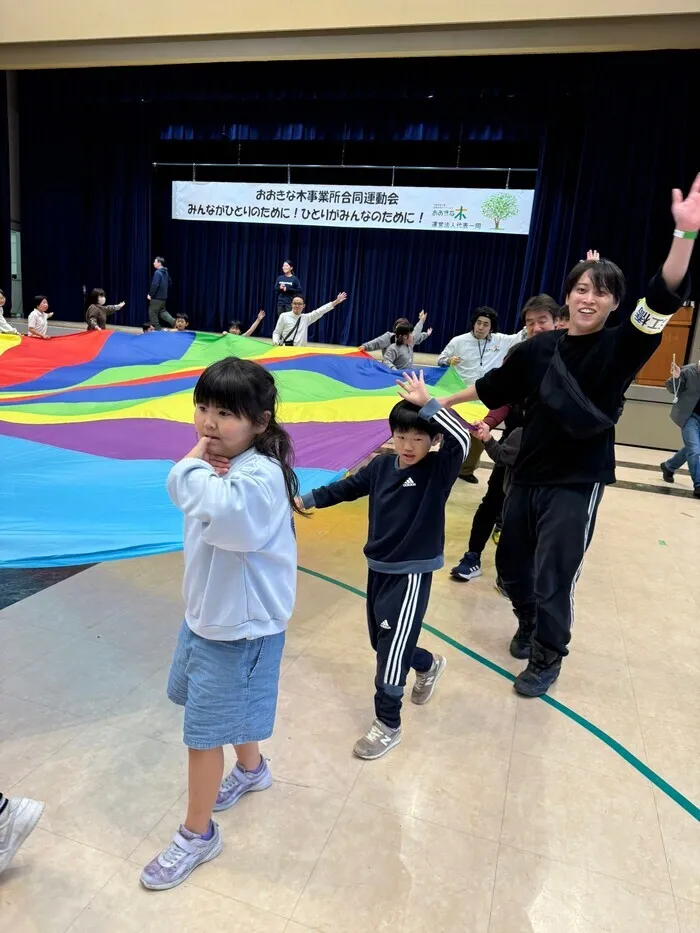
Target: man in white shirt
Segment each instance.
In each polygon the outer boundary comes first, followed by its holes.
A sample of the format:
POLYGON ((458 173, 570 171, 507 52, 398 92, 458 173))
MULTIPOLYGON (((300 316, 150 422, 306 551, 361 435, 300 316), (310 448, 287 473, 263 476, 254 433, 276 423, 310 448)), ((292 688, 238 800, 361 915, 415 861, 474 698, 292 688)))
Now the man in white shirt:
POLYGON ((283 312, 279 317, 273 335, 273 343, 277 345, 294 346, 306 346, 308 341, 308 328, 325 314, 347 299, 347 292, 341 292, 334 300, 311 312, 304 313, 305 303, 302 296, 295 296, 291 303, 291 311, 283 312))
MULTIPOLYGON (((453 338, 444 349, 437 362, 440 367, 454 366, 467 387, 473 384, 490 370, 501 367, 509 348, 525 339, 524 330, 512 335, 507 335, 495 332, 498 322, 497 312, 490 307, 484 306, 476 309, 472 317, 471 331, 453 338)), ((460 473, 460 478, 470 483, 478 483, 478 479, 473 475, 484 446, 473 436, 469 455, 460 473)))
POLYGON ((47 332, 48 328, 48 318, 52 316, 53 312, 48 311, 49 305, 47 297, 43 295, 39 295, 34 298, 34 309, 30 314, 28 321, 28 336, 35 337, 41 339, 50 339, 47 332))

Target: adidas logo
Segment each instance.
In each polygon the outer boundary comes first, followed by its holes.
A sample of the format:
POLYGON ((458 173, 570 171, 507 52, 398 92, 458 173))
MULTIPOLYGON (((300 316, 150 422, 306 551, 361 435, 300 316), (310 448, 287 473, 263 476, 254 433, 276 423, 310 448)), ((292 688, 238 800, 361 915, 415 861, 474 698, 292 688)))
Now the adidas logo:
POLYGON ((384 620, 380 625, 381 628, 388 630, 390 630, 391 627, 387 620, 384 620))
POLYGON ((409 478, 407 478, 403 484, 402 484, 404 488, 416 487, 416 484, 410 476, 409 478))

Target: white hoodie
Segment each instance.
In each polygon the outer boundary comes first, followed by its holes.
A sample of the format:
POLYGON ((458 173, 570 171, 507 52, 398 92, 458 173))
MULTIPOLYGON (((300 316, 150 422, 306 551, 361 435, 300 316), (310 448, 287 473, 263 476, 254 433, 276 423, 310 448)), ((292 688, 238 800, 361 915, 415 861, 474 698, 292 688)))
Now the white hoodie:
POLYGON ((204 638, 221 641, 257 638, 285 631, 294 607, 296 588, 296 542, 292 513, 280 464, 251 448, 232 460, 229 472, 221 478, 207 462, 195 459, 182 460, 173 467, 166 483, 172 502, 185 513, 183 596, 186 604, 185 618, 190 629, 204 638))
POLYGON ((501 366, 509 349, 526 338, 524 329, 515 334, 509 335, 497 333, 490 334, 486 339, 478 340, 471 332, 453 338, 444 349, 438 359, 438 366, 448 367, 451 357, 459 357, 461 361, 454 367, 467 387, 474 384, 481 377, 491 370, 501 366))

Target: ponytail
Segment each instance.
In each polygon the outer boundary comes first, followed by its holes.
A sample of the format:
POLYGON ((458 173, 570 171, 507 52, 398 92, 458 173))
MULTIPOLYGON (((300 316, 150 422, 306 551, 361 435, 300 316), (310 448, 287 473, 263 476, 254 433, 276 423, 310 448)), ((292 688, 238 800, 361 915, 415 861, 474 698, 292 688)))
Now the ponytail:
POLYGON ((279 462, 282 470, 288 498, 293 511, 301 515, 307 516, 306 512, 298 507, 296 500, 300 493, 298 477, 293 468, 294 456, 293 448, 290 436, 282 426, 276 421, 273 413, 264 432, 256 436, 253 447, 260 453, 279 462))

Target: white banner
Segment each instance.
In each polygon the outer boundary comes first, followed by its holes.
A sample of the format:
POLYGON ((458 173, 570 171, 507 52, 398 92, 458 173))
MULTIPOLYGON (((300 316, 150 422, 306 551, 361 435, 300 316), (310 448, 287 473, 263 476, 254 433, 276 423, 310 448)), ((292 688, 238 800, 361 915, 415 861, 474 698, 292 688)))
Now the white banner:
POLYGON ((173 181, 172 186, 172 218, 187 220, 393 229, 528 234, 535 191, 518 189, 345 186, 173 181))

